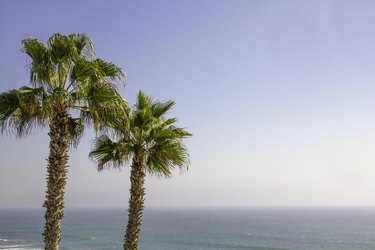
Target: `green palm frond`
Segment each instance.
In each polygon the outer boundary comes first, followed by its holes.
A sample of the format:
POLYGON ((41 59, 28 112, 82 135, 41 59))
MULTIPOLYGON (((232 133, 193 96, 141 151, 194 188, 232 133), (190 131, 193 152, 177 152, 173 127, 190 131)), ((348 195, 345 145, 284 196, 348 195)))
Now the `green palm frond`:
POLYGON ((97 60, 91 61, 81 60, 76 62, 76 63, 72 69, 70 78, 72 82, 70 86, 73 86, 75 90, 79 92, 88 87, 88 85, 97 84, 103 84, 112 85, 113 89, 117 84, 124 84, 125 80, 125 76, 121 69, 111 63, 106 62, 100 59, 95 59, 97 60))
POLYGON ((105 61, 101 59, 97 59, 92 62, 96 69, 97 75, 95 80, 109 79, 111 81, 118 82, 124 84, 125 80, 125 75, 121 69, 112 63, 105 61))
POLYGON ((189 137, 193 136, 192 135, 192 134, 186 131, 185 128, 179 128, 174 126, 170 126, 169 129, 173 131, 175 138, 181 139, 189 137))
POLYGON ((167 126, 172 125, 177 122, 177 119, 175 118, 167 118, 169 119, 164 119, 166 120, 162 122, 161 126, 167 126))
POLYGON ((151 107, 152 100, 151 98, 144 94, 144 92, 140 91, 139 91, 137 95, 137 101, 135 105, 136 109, 136 110, 140 111, 145 109, 149 109, 150 105, 151 107))
POLYGON ((79 142, 83 135, 84 131, 84 125, 81 119, 79 118, 75 118, 69 117, 68 122, 68 133, 70 144, 71 146, 75 148, 78 146, 79 142))
POLYGON ((80 83, 87 83, 91 76, 91 75, 95 74, 95 70, 91 62, 82 59, 77 61, 76 61, 74 66, 72 69, 70 78, 71 78, 72 83, 76 85, 80 83))
POLYGON ((96 84, 94 85, 89 85, 87 89, 86 98, 85 103, 87 104, 87 108, 88 112, 84 113, 93 123, 96 129, 100 129, 104 125, 110 125, 111 121, 117 120, 119 116, 126 117, 127 108, 126 104, 117 91, 113 86, 105 84, 96 84))
POLYGON ((114 142, 106 135, 99 136, 101 137, 96 138, 93 144, 93 149, 88 156, 97 164, 99 172, 106 167, 119 167, 128 162, 131 156, 131 149, 132 145, 124 141, 114 142))
POLYGON ((161 159, 156 155, 155 154, 151 154, 148 156, 147 167, 148 165, 147 170, 149 174, 154 175, 159 177, 170 178, 172 174, 172 170, 174 169, 174 166, 170 167, 169 164, 161 159))
MULTIPOLYGON (((181 170, 188 167, 189 163, 189 156, 187 150, 185 146, 181 140, 188 137, 192 135, 180 128, 168 127, 162 127, 151 130, 150 137, 152 139, 149 144, 148 152, 147 153, 149 162, 148 165, 149 165, 148 172, 158 175, 159 169, 161 166, 167 167, 169 169, 173 169, 177 166, 181 170)), ((160 172, 162 173, 166 171, 161 167, 160 172)), ((170 175, 166 175, 167 178, 170 175)))
POLYGON ((18 136, 22 136, 28 134, 34 126, 45 126, 45 120, 42 111, 41 107, 44 94, 43 90, 40 88, 35 89, 27 87, 23 87, 18 90, 13 90, 6 92, 0 93, 0 122, 1 132, 10 131, 14 133, 18 136))
POLYGON ((60 34, 53 34, 49 39, 47 43, 50 53, 51 62, 53 63, 54 67, 55 74, 58 80, 58 86, 63 89, 69 76, 69 72, 73 66, 75 62, 76 62, 82 59, 81 52, 84 48, 81 48, 82 44, 78 38, 78 41, 72 40, 75 38, 71 36, 64 36, 60 34), (79 47, 75 46, 78 44, 79 47))
POLYGON ((51 57, 51 61, 55 64, 65 64, 70 62, 74 60, 73 59, 78 57, 78 54, 76 49, 72 42, 71 44, 69 40, 69 38, 60 34, 53 34, 49 39, 47 43, 48 49, 49 47, 51 57))
POLYGON ((92 40, 91 39, 88 35, 84 34, 81 34, 75 33, 68 36, 73 45, 76 49, 78 55, 81 56, 86 59, 89 60, 93 59, 95 55, 95 52, 92 40))
POLYGON ((170 101, 166 102, 162 102, 164 103, 159 102, 155 102, 151 107, 151 111, 153 116, 156 118, 158 118, 166 114, 175 104, 175 102, 173 101, 170 101))
POLYGON ((20 104, 19 103, 18 92, 15 90, 10 90, 12 91, 5 92, 0 94, 0 121, 4 121, 3 122, 8 119, 11 115, 15 113, 17 109, 19 109, 20 104))
POLYGON ((51 60, 50 52, 47 47, 46 47, 40 42, 36 39, 26 39, 22 41, 23 51, 29 56, 31 60, 30 65, 30 83, 35 87, 39 87, 44 84, 48 86, 56 86, 57 80, 54 70, 54 66, 51 60))

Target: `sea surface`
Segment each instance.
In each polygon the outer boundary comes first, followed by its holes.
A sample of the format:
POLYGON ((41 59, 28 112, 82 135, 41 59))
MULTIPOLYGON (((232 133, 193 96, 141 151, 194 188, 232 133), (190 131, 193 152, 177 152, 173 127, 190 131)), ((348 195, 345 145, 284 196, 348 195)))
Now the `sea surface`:
MULTIPOLYGON (((217 249, 228 250, 237 249, 260 250, 348 250, 375 249, 375 209, 277 209, 273 208, 257 209, 251 208, 245 209, 145 209, 139 245, 142 250, 211 250, 217 249)), ((90 250, 121 249, 127 215, 125 210, 66 210, 62 226, 62 232, 61 249, 85 249, 90 250)), ((0 214, 0 249, 42 249, 43 210, 2 210, 0 214)))

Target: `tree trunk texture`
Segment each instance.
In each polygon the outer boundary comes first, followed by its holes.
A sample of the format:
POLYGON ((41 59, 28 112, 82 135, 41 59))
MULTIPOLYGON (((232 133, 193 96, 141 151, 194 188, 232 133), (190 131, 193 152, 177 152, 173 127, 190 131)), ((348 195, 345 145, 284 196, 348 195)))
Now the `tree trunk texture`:
POLYGON ((142 217, 144 206, 144 202, 145 190, 144 186, 145 176, 145 168, 143 160, 135 158, 132 163, 130 179, 131 183, 129 203, 128 216, 128 222, 124 239, 124 250, 138 250, 138 243, 139 235, 141 227, 142 217))
POLYGON ((44 205, 42 206, 46 208, 45 217, 45 224, 43 236, 44 236, 45 250, 58 250, 61 237, 61 222, 64 215, 63 211, 64 205, 64 197, 68 166, 68 132, 67 128, 68 120, 68 116, 67 109, 63 106, 56 109, 50 125, 49 137, 50 137, 48 165, 47 168, 47 188, 44 205))

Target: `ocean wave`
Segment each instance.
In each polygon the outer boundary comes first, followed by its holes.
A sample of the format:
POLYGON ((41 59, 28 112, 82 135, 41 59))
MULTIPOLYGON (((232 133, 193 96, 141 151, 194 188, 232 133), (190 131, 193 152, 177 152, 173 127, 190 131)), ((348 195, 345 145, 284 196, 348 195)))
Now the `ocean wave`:
POLYGON ((30 247, 34 244, 17 244, 19 245, 15 244, 17 245, 2 245, 1 244, 0 249, 4 249, 21 250, 42 250, 42 248, 34 248, 30 247))

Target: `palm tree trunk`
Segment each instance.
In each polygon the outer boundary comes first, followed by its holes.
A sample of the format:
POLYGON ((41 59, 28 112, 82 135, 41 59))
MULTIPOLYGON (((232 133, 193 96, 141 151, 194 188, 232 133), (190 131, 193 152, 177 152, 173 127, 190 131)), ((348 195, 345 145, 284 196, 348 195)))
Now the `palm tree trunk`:
POLYGON ((130 179, 131 183, 129 203, 128 216, 128 222, 124 239, 124 250, 138 250, 138 242, 139 234, 141 227, 142 217, 144 206, 144 202, 145 190, 144 186, 145 176, 145 168, 143 160, 135 157, 132 162, 130 179))
POLYGON ((55 109, 54 115, 50 124, 50 128, 49 135, 50 139, 48 164, 47 169, 47 188, 44 205, 42 206, 46 208, 45 217, 45 224, 43 236, 44 236, 45 250, 58 250, 61 237, 60 235, 61 231, 61 221, 64 215, 63 211, 64 205, 64 197, 68 165, 68 132, 67 128, 68 118, 68 114, 65 107, 62 106, 55 109))

